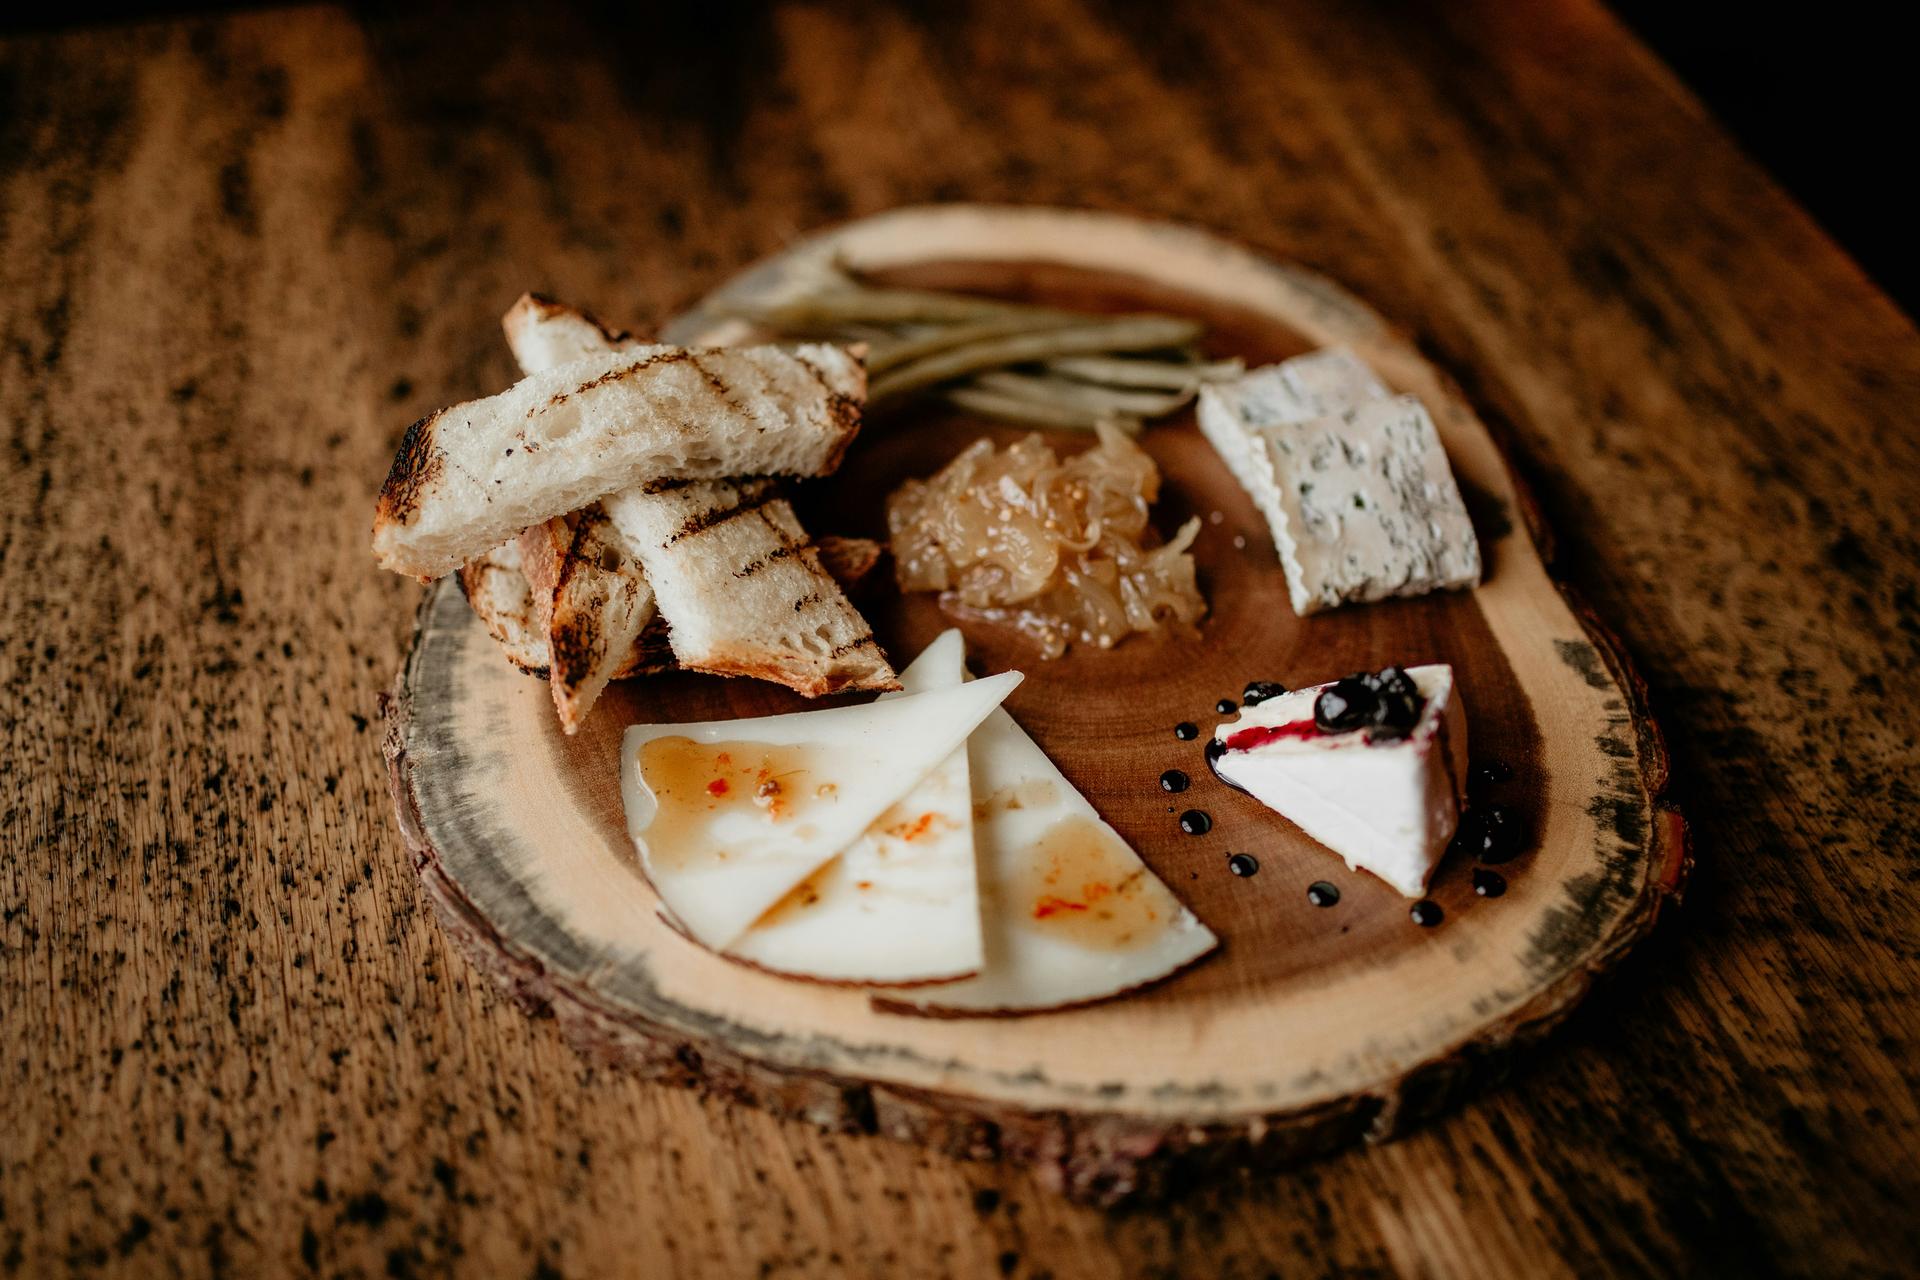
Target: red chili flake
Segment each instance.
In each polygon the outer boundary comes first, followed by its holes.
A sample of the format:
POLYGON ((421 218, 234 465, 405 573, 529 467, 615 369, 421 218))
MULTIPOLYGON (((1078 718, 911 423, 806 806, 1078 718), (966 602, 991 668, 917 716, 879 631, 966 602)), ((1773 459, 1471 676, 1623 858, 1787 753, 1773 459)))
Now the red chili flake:
POLYGON ((729 783, 724 778, 715 778, 707 784, 707 790, 710 795, 717 797, 727 794, 730 789, 729 783))
POLYGON ((1033 915, 1037 919, 1044 919, 1056 914, 1067 911, 1084 911, 1088 909, 1085 903, 1076 902, 1052 896, 1048 896, 1040 899, 1036 904, 1033 915))

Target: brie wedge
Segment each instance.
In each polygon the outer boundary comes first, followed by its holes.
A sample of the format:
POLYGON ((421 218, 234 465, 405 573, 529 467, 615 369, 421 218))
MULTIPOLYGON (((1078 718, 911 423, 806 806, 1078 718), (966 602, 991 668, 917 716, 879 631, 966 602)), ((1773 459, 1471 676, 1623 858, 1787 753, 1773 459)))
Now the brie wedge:
POLYGON ((1332 348, 1257 371, 1236 382, 1203 387, 1197 416, 1204 433, 1255 501, 1270 527, 1296 612, 1302 615, 1351 603, 1475 586, 1482 575, 1479 545, 1434 425, 1417 398, 1395 397, 1353 354, 1332 348))
POLYGON ((1314 705, 1325 685, 1302 689, 1246 707, 1236 719, 1218 726, 1209 757, 1218 776, 1280 813, 1344 859, 1350 867, 1372 873, 1408 897, 1420 897, 1457 828, 1467 774, 1467 728, 1450 665, 1424 665, 1407 669, 1426 702, 1412 731, 1403 738, 1371 737, 1368 730, 1326 734, 1315 726, 1314 705))
MULTIPOLYGON (((982 942, 975 862, 973 805, 967 750, 954 749, 910 792, 879 816, 851 845, 782 898, 728 949, 728 954, 770 971, 824 981, 893 985, 948 981, 976 973, 981 966, 982 942)), ((964 684, 964 642, 959 630, 948 630, 899 674, 903 692, 883 695, 881 701, 964 684)))
POLYGON ((1172 894, 1004 709, 992 712, 969 741, 985 942, 984 966, 977 976, 953 983, 889 993, 877 998, 884 1007, 954 1013, 1007 1013, 1054 1009, 1111 997, 1165 978, 1215 948, 1217 938, 1172 894))
POLYGON ((867 704, 753 719, 687 724, 637 725, 627 729, 622 748, 622 783, 628 823, 646 874, 669 914, 695 941, 725 951, 766 911, 848 846, 949 756, 1022 679, 1018 672, 1009 672, 965 685, 867 704))

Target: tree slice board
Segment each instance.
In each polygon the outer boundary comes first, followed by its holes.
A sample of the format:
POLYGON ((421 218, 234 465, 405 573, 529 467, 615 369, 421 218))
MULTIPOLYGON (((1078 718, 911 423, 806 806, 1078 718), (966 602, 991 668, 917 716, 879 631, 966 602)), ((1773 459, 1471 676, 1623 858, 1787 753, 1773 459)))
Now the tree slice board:
MULTIPOLYGON (((1295 617, 1264 525, 1187 416, 1143 436, 1166 482, 1154 516, 1163 532, 1201 514, 1197 559, 1211 611, 1197 637, 1132 640, 1043 664, 1014 637, 970 633, 977 668, 1029 672, 1008 709, 1222 941, 1219 952, 1165 983, 1104 1004, 1022 1017, 944 1019, 881 1011, 859 990, 783 980, 708 954, 662 923, 625 831, 618 782, 619 734, 628 723, 761 715, 799 708, 799 699, 768 685, 681 674, 614 685, 574 739, 560 733, 545 684, 512 669, 447 580, 428 591, 390 709, 387 751, 402 829, 427 891, 451 933, 531 1011, 550 1012, 584 1053, 844 1130, 886 1132, 960 1154, 1027 1161, 1071 1195, 1109 1201, 1185 1179, 1194 1169, 1269 1163, 1401 1130, 1561 1020, 1599 974, 1646 933, 1687 872, 1684 826, 1662 799, 1666 762, 1638 686, 1613 645, 1556 584, 1540 554, 1538 523, 1488 431, 1455 386, 1378 316, 1330 281, 1191 230, 1112 215, 954 205, 887 213, 809 239, 740 277, 665 330, 668 341, 721 344, 747 335, 721 313, 833 258, 898 280, 1113 310, 1151 308, 1193 313, 1209 322, 1208 353, 1262 364, 1329 343, 1350 344, 1397 390, 1419 395, 1433 414, 1479 531, 1489 570, 1480 590, 1295 617), (1211 779, 1201 753, 1221 700, 1256 678, 1301 685, 1388 663, 1451 662, 1460 674, 1474 757, 1514 768, 1500 798, 1521 809, 1534 835, 1531 851, 1501 868, 1511 888, 1498 899, 1475 896, 1467 862, 1449 859, 1430 892, 1446 913, 1440 927, 1416 926, 1402 897, 1344 864, 1274 814, 1211 779), (1194 807, 1214 817, 1209 835, 1183 835, 1176 814, 1194 807), (1169 798, 1156 781, 1171 766, 1195 779, 1189 792, 1169 798), (1336 907, 1311 906, 1306 888, 1321 879, 1341 889, 1336 907), (1259 873, 1236 878, 1226 859, 1251 852, 1259 873), (1200 725, 1199 741, 1175 740, 1179 721, 1200 725)), ((984 431, 1005 440, 1019 433, 929 408, 872 420, 841 473, 799 495, 812 532, 884 536, 884 497, 904 478, 929 474, 984 431)), ((885 583, 866 604, 882 643, 903 662, 948 624, 931 597, 902 598, 885 583)))

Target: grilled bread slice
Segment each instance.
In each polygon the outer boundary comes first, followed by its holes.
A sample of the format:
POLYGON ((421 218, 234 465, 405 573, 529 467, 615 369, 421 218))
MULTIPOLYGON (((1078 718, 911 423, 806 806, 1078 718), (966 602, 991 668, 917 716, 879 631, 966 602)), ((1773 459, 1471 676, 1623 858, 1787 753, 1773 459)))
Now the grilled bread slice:
POLYGON ((688 669, 773 681, 810 697, 851 690, 893 689, 899 686, 868 625, 821 565, 820 557, 786 501, 776 496, 771 480, 742 480, 623 492, 602 500, 604 509, 645 567, 677 661, 688 669))
POLYGON ((608 493, 664 478, 705 480, 734 474, 817 475, 833 471, 858 428, 866 378, 859 356, 835 345, 807 344, 790 349, 770 346, 703 350, 649 344, 590 355, 533 375, 499 395, 443 409, 409 427, 378 500, 372 542, 382 567, 428 580, 450 572, 532 524, 577 510, 608 493))
MULTIPOLYGON (((538 628, 530 585, 521 567, 521 543, 517 538, 462 567, 458 579, 476 614, 516 667, 545 679, 549 674, 550 657, 546 633, 538 628)), ((850 596, 870 582, 885 552, 882 544, 867 539, 826 536, 816 542, 822 566, 850 596)), ((614 672, 613 680, 658 673, 675 668, 666 625, 656 611, 614 672)))
MULTIPOLYGON (((656 596, 680 664, 696 669, 771 679, 813 696, 848 688, 893 688, 893 678, 864 621, 822 567, 790 507, 765 480, 649 484, 617 495, 633 528, 668 530, 691 519, 728 523, 749 503, 766 510, 711 538, 705 550, 739 566, 759 565, 752 574, 771 572, 765 582, 739 594, 734 581, 718 577, 718 562, 682 551, 629 546, 660 592, 657 573, 669 573, 680 579, 665 591, 671 604, 656 596), (859 645, 859 655, 832 651, 849 642, 859 645)), ((584 312, 535 295, 525 295, 503 318, 503 328, 517 359, 528 373, 538 372, 546 361, 570 359, 634 341, 584 312)), ((574 570, 583 583, 591 583, 599 570, 589 563, 574 570)), ((563 698, 559 665, 553 671, 556 703, 563 698)))
POLYGON ((519 539, 512 539, 462 566, 457 575, 460 588, 486 629, 502 647, 509 661, 524 671, 545 677, 549 664, 549 650, 546 635, 536 619, 531 587, 523 570, 519 539))
MULTIPOLYGON (((573 514, 530 527, 520 536, 538 624, 550 657, 548 676, 558 715, 566 732, 575 733, 608 681, 651 663, 672 662, 661 627, 649 659, 639 652, 642 628, 658 619, 651 588, 641 567, 596 503, 573 514)), ((521 370, 528 375, 639 343, 582 312, 532 294, 524 295, 503 318, 503 329, 521 370)))
POLYGON ((656 616, 652 590, 598 504, 523 531, 519 540, 525 575, 531 589, 536 624, 547 640, 551 692, 564 731, 574 734, 609 681, 632 659, 642 631, 656 616))

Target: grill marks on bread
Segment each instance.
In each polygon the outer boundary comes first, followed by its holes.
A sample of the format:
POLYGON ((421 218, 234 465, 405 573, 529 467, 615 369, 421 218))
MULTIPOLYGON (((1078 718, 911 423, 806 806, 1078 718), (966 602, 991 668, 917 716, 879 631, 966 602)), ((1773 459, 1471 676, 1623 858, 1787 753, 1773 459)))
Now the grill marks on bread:
POLYGON ((766 480, 750 480, 700 486, 702 495, 708 499, 705 509, 689 513, 662 545, 671 546, 685 539, 694 537, 740 517, 757 514, 775 495, 773 482, 766 480))
POLYGON ((532 304, 509 314, 509 333, 522 336, 529 361, 558 359, 503 393, 450 408, 414 424, 406 434, 377 506, 372 542, 384 568, 428 579, 451 571, 529 526, 584 507, 606 494, 659 479, 714 479, 733 474, 818 475, 836 468, 856 429, 866 375, 856 356, 840 348, 815 343, 795 351, 773 346, 695 350, 651 344, 610 349, 598 327, 582 319, 558 331, 540 317, 554 312, 532 304))
POLYGON ((620 495, 607 501, 607 511, 645 567, 679 664, 691 669, 772 680, 810 696, 855 689, 893 688, 897 683, 866 623, 828 573, 789 505, 763 481, 709 484, 657 495, 620 495))
MULTIPOLYGON (((771 679, 809 694, 897 685, 879 647, 829 570, 862 580, 881 559, 878 544, 856 539, 831 540, 823 553, 807 536, 771 479, 706 480, 677 475, 654 477, 567 518, 531 527, 514 546, 534 582, 528 594, 548 612, 534 623, 562 721, 572 730, 602 686, 608 666, 616 677, 680 663, 697 669, 771 679), (625 593, 637 588, 655 602, 650 621, 622 643, 633 622, 621 612, 625 593)), ((850 436, 859 423, 860 399, 843 387, 865 382, 856 357, 852 382, 800 352, 782 351, 743 361, 741 352, 658 348, 637 361, 552 393, 548 409, 646 369, 684 363, 698 381, 681 376, 675 394, 696 399, 684 412, 744 419, 765 435, 765 406, 810 400, 822 406, 825 431, 850 436)), ((528 374, 642 344, 592 317, 549 299, 528 294, 502 320, 510 345, 528 374)), ((846 353, 824 348, 823 358, 844 362, 846 353)), ((842 440, 825 466, 837 465, 846 442, 842 440)))

